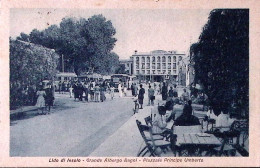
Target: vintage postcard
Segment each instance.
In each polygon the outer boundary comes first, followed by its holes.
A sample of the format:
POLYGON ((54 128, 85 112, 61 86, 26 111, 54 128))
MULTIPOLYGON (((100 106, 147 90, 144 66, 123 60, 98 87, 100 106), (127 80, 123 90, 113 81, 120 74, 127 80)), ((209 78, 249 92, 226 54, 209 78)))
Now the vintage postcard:
POLYGON ((125 1, 113 0, 57 0, 1 0, 0 5, 1 38, 0 79, 0 128, 1 132, 0 145, 0 166, 22 167, 33 166, 37 167, 92 166, 119 167, 124 166, 189 167, 196 166, 201 167, 260 166, 260 123, 258 101, 259 103, 259 58, 258 54, 260 17, 259 2, 255 0, 243 1, 208 1, 200 0, 196 1, 186 0, 180 1, 154 0, 129 0, 125 1))

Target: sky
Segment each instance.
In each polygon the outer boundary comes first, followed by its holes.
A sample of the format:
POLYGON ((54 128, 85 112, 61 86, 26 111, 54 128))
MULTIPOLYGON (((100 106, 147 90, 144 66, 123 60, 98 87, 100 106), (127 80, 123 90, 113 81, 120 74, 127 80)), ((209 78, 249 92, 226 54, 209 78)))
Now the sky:
POLYGON ((136 49, 139 52, 149 52, 155 50, 163 50, 167 51, 174 50, 188 52, 191 43, 197 42, 203 27, 207 22, 209 14, 212 9, 27 9, 19 9, 11 9, 10 14, 10 36, 14 38, 18 36, 22 32, 29 34, 34 29, 42 30, 53 24, 59 25, 59 24, 64 17, 88 18, 97 14, 102 14, 106 19, 111 21, 116 30, 116 34, 115 37, 117 41, 113 51, 118 54, 120 59, 129 59, 136 49))

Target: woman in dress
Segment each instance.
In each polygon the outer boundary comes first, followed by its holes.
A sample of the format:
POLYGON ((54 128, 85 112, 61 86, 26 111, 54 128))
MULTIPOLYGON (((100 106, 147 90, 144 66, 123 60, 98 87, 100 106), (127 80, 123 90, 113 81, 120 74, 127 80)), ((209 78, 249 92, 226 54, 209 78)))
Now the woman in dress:
POLYGON ((45 98, 43 98, 47 95, 46 94, 42 86, 39 91, 36 92, 38 93, 36 93, 38 97, 37 100, 36 107, 38 107, 38 114, 45 114, 47 113, 44 113, 45 103, 45 98), (41 113, 39 112, 41 109, 41 113))

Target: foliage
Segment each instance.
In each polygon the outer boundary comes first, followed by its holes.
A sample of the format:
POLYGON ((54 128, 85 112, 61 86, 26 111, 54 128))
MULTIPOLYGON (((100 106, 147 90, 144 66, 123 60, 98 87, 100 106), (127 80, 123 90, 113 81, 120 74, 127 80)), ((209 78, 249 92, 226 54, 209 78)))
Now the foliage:
POLYGON ((199 39, 199 42, 192 45, 190 49, 192 62, 194 62, 195 74, 195 82, 200 84, 204 87, 204 91, 208 96, 210 104, 213 108, 215 113, 218 114, 222 111, 233 111, 240 114, 244 112, 248 113, 249 101, 249 11, 244 9, 219 9, 211 11, 208 22, 204 27, 199 39))
POLYGON ((56 73, 57 62, 59 57, 55 52, 56 51, 41 46, 26 42, 18 40, 10 40, 10 92, 11 96, 10 97, 11 105, 17 105, 16 98, 20 96, 23 89, 27 86, 31 85, 35 85, 35 86, 39 85, 42 80, 47 79, 51 80, 56 73))
MULTIPOLYGON (((65 67, 65 71, 74 71, 78 75, 83 72, 93 71, 99 73, 109 73, 115 71, 115 67, 119 66, 118 56, 114 53, 111 52, 115 44, 116 40, 113 36, 115 35, 116 31, 111 22, 106 20, 106 18, 101 15, 95 15, 88 19, 81 18, 78 20, 75 18, 63 18, 59 26, 53 25, 46 29, 41 31, 35 29, 30 33, 29 38, 30 41, 36 44, 39 44, 49 48, 53 48, 59 55, 63 55, 65 67)), ((23 39, 21 35, 20 39, 23 39)), ((61 65, 61 61, 59 65, 61 65)))
POLYGON ((124 64, 120 64, 115 73, 118 74, 126 74, 125 65, 124 64))

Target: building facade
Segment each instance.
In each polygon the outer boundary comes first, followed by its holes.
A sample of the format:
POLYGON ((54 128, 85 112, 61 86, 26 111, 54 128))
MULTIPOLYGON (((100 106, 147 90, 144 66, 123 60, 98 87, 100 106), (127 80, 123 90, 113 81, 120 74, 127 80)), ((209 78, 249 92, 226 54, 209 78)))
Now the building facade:
POLYGON ((185 56, 185 52, 170 51, 158 50, 157 50, 145 53, 137 52, 136 50, 135 52, 131 57, 131 58, 133 65, 133 71, 132 69, 133 75, 135 75, 140 79, 154 81, 163 81, 168 79, 177 82, 179 79, 179 72, 182 60, 185 56))

